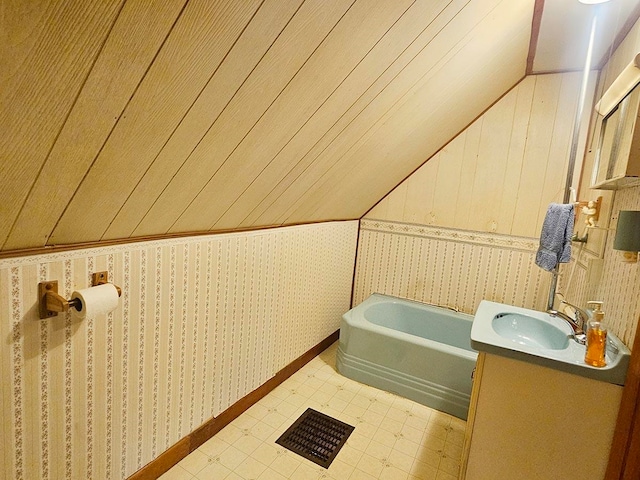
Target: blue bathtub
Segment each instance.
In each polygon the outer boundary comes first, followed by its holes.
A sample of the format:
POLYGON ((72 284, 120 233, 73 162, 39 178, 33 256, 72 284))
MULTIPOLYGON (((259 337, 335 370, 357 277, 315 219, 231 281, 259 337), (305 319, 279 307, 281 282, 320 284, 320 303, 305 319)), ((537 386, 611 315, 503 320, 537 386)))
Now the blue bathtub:
POLYGON ((473 316, 416 302, 379 294, 373 294, 359 305, 344 314, 341 322, 337 364, 338 371, 349 378, 402 396, 463 419, 467 419, 472 383, 472 374, 478 354, 470 347, 470 333, 473 316))

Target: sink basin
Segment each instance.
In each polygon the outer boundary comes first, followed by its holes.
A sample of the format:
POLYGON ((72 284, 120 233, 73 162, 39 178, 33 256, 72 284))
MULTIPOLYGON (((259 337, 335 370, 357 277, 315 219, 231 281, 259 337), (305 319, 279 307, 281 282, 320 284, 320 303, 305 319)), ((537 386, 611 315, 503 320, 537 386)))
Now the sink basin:
POLYGON ((599 368, 584 363, 585 346, 578 343, 572 338, 572 330, 568 323, 560 318, 543 312, 505 304, 483 300, 479 305, 472 324, 470 339, 471 347, 478 351, 503 356, 618 385, 624 385, 629 364, 630 352, 623 342, 609 331, 607 340, 606 366, 599 368))
POLYGON ((555 326, 531 316, 510 312, 503 312, 494 316, 491 324, 494 331, 499 335, 518 344, 534 347, 539 347, 549 349, 562 349, 567 348, 569 340, 567 334, 555 326))

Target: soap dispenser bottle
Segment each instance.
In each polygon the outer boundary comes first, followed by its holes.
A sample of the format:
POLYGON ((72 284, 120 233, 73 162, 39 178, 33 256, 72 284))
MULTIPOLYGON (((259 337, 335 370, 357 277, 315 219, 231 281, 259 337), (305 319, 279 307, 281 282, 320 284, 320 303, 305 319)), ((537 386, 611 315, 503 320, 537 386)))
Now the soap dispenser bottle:
POLYGON ((587 323, 586 336, 586 352, 584 361, 589 365, 596 367, 604 367, 606 363, 605 357, 606 353, 607 337, 607 329, 604 323, 604 312, 601 310, 602 302, 588 302, 588 305, 594 305, 593 316, 587 323))

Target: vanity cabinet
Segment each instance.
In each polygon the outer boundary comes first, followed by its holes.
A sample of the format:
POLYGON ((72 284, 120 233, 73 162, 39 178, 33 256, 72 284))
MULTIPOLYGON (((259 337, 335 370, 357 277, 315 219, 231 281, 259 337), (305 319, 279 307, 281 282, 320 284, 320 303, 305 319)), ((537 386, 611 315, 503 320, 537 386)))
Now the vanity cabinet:
POLYGON ((598 480, 604 478, 617 415, 623 388, 617 385, 489 353, 480 352, 475 374, 460 475, 461 480, 488 480, 516 478, 558 480, 598 480))
POLYGON ((638 121, 640 100, 640 86, 636 86, 602 121, 591 185, 591 188, 606 189, 615 189, 633 185, 640 184, 640 126, 638 121))

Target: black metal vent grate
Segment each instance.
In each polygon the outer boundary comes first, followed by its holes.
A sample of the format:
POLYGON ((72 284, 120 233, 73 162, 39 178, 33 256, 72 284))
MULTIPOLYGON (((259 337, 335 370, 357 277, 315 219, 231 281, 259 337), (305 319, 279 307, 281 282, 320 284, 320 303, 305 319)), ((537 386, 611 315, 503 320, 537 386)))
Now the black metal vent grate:
POLYGON ((276 440, 276 443, 313 462, 325 468, 329 467, 331 463, 345 443, 355 427, 349 425, 309 408, 276 440))

